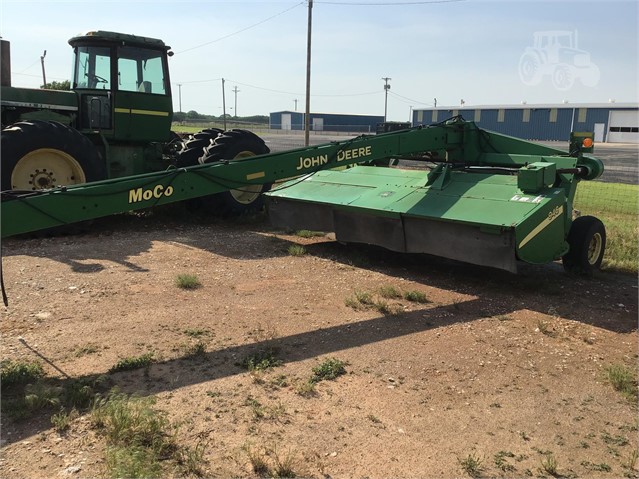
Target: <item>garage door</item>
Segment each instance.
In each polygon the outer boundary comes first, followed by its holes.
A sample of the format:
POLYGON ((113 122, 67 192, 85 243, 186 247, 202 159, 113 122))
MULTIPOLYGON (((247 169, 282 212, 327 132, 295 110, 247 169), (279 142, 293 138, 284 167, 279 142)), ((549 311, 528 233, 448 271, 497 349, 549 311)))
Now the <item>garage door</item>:
POLYGON ((621 111, 611 111, 610 117, 609 130, 607 141, 613 143, 639 143, 639 110, 623 110, 621 111))

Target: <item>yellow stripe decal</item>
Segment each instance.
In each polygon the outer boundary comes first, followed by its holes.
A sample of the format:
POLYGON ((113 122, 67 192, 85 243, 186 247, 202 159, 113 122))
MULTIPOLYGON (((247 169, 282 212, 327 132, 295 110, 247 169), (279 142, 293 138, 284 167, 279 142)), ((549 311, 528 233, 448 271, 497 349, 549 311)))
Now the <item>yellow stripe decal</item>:
POLYGON ((147 110, 133 109, 119 108, 115 108, 114 112, 118 113, 135 114, 141 115, 160 116, 169 116, 169 113, 164 111, 157 111, 147 110))
POLYGON ((546 219, 545 219, 528 234, 519 244, 519 248, 522 248, 543 230, 548 226, 554 221, 562 216, 563 208, 558 214, 554 214, 554 216, 552 211, 546 219))
POLYGON ((246 178, 248 180, 252 180, 261 178, 265 177, 265 172, 261 171, 263 172, 259 172, 247 175, 246 178))

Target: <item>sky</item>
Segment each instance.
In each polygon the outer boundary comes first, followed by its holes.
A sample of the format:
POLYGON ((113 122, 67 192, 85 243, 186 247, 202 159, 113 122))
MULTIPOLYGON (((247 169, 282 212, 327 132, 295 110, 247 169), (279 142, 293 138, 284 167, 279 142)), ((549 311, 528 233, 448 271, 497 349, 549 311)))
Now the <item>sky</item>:
MULTIPOLYGON (((639 102, 638 3, 634 1, 557 1, 435 0, 428 1, 352 0, 314 0, 312 11, 311 88, 310 111, 325 113, 383 115, 387 107, 387 120, 408 121, 412 109, 432 107, 436 99, 438 107, 486 105, 573 103, 639 102), (547 56, 549 49, 533 42, 536 34, 541 42, 559 31, 572 33, 572 52, 553 59, 547 56), (536 76, 521 67, 531 64, 531 57, 544 58, 536 76), (389 78, 390 89, 385 91, 383 78, 389 78)), ((223 114, 222 77, 225 85, 226 113, 236 116, 267 115, 272 111, 305 111, 307 51, 308 1, 203 1, 130 0, 126 1, 0 0, 0 37, 11 42, 12 86, 38 88, 42 83, 41 56, 46 49, 45 64, 47 81, 71 79, 72 52, 67 39, 80 33, 98 29, 158 38, 171 46, 175 55, 169 60, 175 111, 191 111, 215 115, 223 114)))

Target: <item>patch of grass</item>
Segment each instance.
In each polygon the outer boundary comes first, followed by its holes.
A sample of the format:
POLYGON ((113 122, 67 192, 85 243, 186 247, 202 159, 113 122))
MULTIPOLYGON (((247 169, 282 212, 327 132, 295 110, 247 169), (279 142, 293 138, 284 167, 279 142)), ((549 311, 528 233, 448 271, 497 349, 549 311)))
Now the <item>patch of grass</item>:
POLYGON ((328 358, 320 364, 312 369, 313 375, 311 381, 316 383, 325 380, 333 380, 346 373, 345 367, 347 363, 336 358, 328 358))
POLYGON ((316 383, 311 379, 304 381, 302 381, 296 384, 295 388, 295 392, 299 395, 303 397, 308 398, 317 395, 316 388, 316 383))
POLYGON ((201 283, 197 276, 193 274, 180 274, 176 277, 175 282, 176 286, 181 289, 185 289, 192 290, 201 287, 201 283))
POLYGON ((548 321, 539 320, 537 324, 537 329, 543 334, 547 336, 552 337, 556 334, 555 333, 548 321))
POLYGON ((609 183, 594 181, 588 181, 579 183, 573 206, 585 215, 591 215, 599 217, 603 222, 606 228, 607 243, 603 264, 603 268, 636 274, 638 270, 639 250, 637 239, 639 235, 639 227, 637 220, 639 213, 639 186, 627 184, 609 183))
MULTIPOLYGON (((397 314, 402 311, 401 305, 393 305, 371 293, 366 291, 355 291, 354 295, 345 299, 345 305, 356 310, 361 310, 374 309, 385 315, 392 315, 397 314)), ((393 295, 400 294, 395 288, 380 290, 379 295, 383 298, 397 297, 393 295)))
POLYGON ((99 390, 103 389, 107 380, 106 376, 99 376, 95 378, 84 378, 71 381, 66 383, 64 389, 63 401, 66 406, 74 408, 85 408, 90 406, 93 402, 99 390))
POLYGON ((515 454, 511 452, 502 450, 498 452, 498 453, 494 455, 494 463, 497 468, 504 472, 511 472, 515 471, 515 467, 507 462, 506 458, 514 458, 515 454))
POLYGON ((74 355, 76 357, 81 357, 83 356, 97 353, 99 351, 100 347, 94 344, 87 344, 87 345, 80 347, 79 347, 75 350, 74 355))
POLYGON ((397 299, 402 298, 402 294, 400 290, 391 285, 387 286, 382 286, 379 290, 379 295, 384 298, 389 299, 397 299))
POLYGON ((611 472, 612 468, 607 464, 605 463, 595 464, 588 461, 582 461, 580 464, 584 467, 590 470, 600 472, 611 472))
POLYGON ((637 400, 638 393, 637 388, 637 381, 632 370, 621 364, 611 364, 604 369, 608 380, 616 391, 620 392, 625 398, 633 402, 637 400))
POLYGON ((142 478, 149 477, 160 477, 163 471, 162 462, 168 459, 178 460, 179 447, 170 424, 165 414, 154 409, 155 400, 152 396, 145 398, 123 394, 113 390, 107 397, 99 399, 95 402, 91 412, 92 425, 107 439, 107 466, 112 477, 142 478))
POLYGON ((183 330, 183 333, 188 336, 195 339, 199 338, 203 336, 207 336, 211 334, 210 330, 206 329, 196 328, 192 328, 194 329, 187 329, 183 330))
POLYGON ((484 460, 478 456, 474 453, 470 453, 467 457, 462 459, 458 459, 460 465, 465 473, 474 478, 480 477, 481 473, 484 469, 482 465, 484 460))
POLYGON ((206 355, 206 345, 203 341, 198 341, 198 342, 186 345, 182 347, 183 358, 187 359, 204 358, 206 355))
POLYGON ((153 361, 154 352, 150 352, 139 356, 135 356, 123 358, 118 361, 109 371, 109 373, 113 373, 117 372, 135 370, 137 369, 149 367, 153 361))
POLYGON ((282 365, 283 361, 277 358, 277 350, 273 348, 269 348, 257 352, 244 358, 238 365, 249 371, 262 371, 282 365))
POLYGON ((430 302, 424 293, 420 291, 415 290, 411 290, 411 291, 404 292, 403 298, 411 302, 420 303, 428 303, 430 302))
POLYGON ((263 448, 254 449, 249 445, 245 445, 243 448, 247 454, 253 471, 258 477, 267 477, 272 476, 268 460, 268 456, 263 448))
POLYGON ((541 461, 542 470, 549 474, 553 476, 558 476, 557 467, 557 461, 555 457, 552 453, 547 453, 549 454, 545 454, 541 461))
POLYGON ((374 305, 374 300, 372 294, 368 292, 362 291, 357 291, 354 293, 356 299, 359 303, 363 305, 370 306, 374 305))
POLYGON ((272 472, 274 477, 279 478, 294 478, 298 476, 294 470, 294 456, 293 451, 289 449, 284 456, 279 454, 276 448, 274 448, 269 451, 271 456, 273 457, 274 464, 272 472))
POLYGON ((317 231, 305 230, 299 230, 294 233, 297 237, 306 238, 321 237, 325 236, 325 233, 317 231))
POLYGON ((290 245, 287 250, 289 255, 298 257, 302 256, 306 254, 306 250, 303 246, 299 245, 290 245))
POLYGON ((35 381, 44 376, 44 371, 40 363, 15 360, 3 360, 0 364, 0 381, 3 388, 19 385, 24 385, 35 381))
POLYGON ((372 414, 369 414, 365 417, 375 424, 381 424, 382 421, 378 418, 372 414))
POLYGON ((264 405, 252 396, 250 394, 243 405, 250 407, 253 416, 253 420, 257 421, 265 419, 268 420, 276 420, 285 415, 286 413, 286 409, 281 402, 274 405, 264 405))
POLYGON ((2 392, 2 411, 9 416, 18 420, 30 417, 35 413, 44 409, 57 409, 61 412, 52 420, 60 424, 63 422, 65 410, 86 408, 91 404, 97 393, 104 385, 106 381, 106 376, 84 378, 76 380, 69 379, 62 382, 46 378, 37 378, 35 382, 24 385, 20 384, 4 388, 2 392))
POLYGON ((50 421, 54 428, 58 433, 62 433, 69 429, 70 425, 72 421, 79 417, 78 411, 74 408, 69 413, 63 410, 51 416, 50 421))
POLYGON ((186 475, 190 475, 198 477, 204 477, 203 465, 206 462, 204 458, 208 444, 201 440, 194 447, 184 446, 179 449, 176 458, 177 462, 179 465, 182 473, 186 475))
POLYGON ((612 436, 609 433, 605 432, 601 434, 602 441, 609 445, 613 445, 621 447, 625 446, 629 444, 629 442, 626 437, 620 435, 612 436))
POLYGON ((374 308, 380 313, 387 316, 390 316, 398 314, 402 311, 402 307, 399 305, 392 305, 383 300, 379 300, 374 303, 374 308))

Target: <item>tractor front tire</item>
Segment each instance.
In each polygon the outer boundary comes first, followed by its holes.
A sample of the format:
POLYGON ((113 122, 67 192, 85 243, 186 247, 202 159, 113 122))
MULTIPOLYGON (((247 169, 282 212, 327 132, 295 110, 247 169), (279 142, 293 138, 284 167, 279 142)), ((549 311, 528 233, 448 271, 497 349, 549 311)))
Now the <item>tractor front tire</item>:
POLYGON ((562 258, 563 265, 566 271, 571 272, 589 275, 600 268, 604 255, 606 243, 606 234, 604 224, 598 219, 591 216, 583 216, 574 220, 570 229, 567 240, 569 244, 569 251, 562 258))
POLYGON ((34 120, 18 122, 2 130, 1 139, 1 150, 2 162, 1 171, 2 179, 1 190, 33 191, 53 188, 57 186, 78 184, 106 179, 106 166, 92 142, 85 136, 76 130, 59 122, 34 120))
MULTIPOLYGON (((205 150, 205 154, 198 160, 203 164, 227 160, 239 160, 271 152, 262 139, 250 131, 238 129, 234 129, 218 135, 205 150)), ((245 186, 216 194, 214 204, 210 205, 215 209, 215 213, 227 216, 236 216, 244 214, 256 213, 262 209, 264 204, 262 193, 270 189, 271 184, 248 184, 245 186)))

